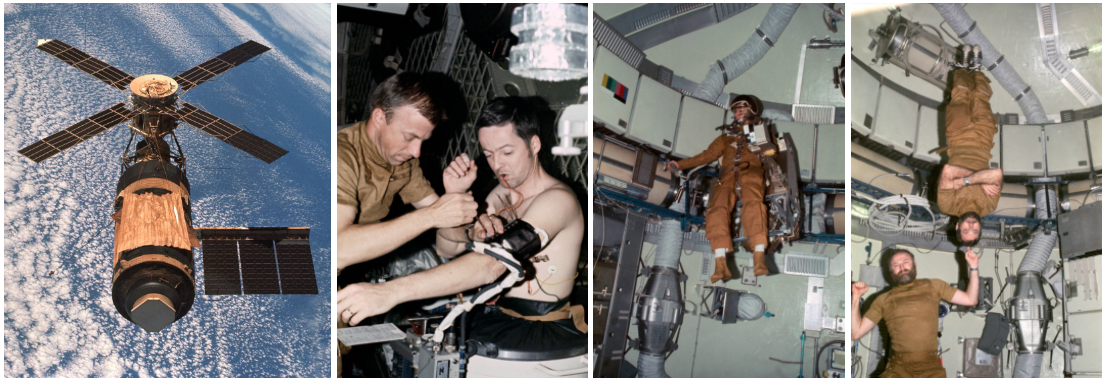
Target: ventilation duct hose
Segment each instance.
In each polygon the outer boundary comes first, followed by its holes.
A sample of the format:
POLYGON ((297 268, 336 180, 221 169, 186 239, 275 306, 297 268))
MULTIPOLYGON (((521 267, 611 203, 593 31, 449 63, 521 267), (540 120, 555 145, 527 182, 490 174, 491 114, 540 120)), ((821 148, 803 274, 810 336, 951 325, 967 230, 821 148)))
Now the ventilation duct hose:
POLYGON ((708 73, 693 93, 694 97, 714 104, 723 91, 725 85, 730 81, 738 77, 759 61, 778 40, 781 34, 792 18, 799 4, 773 4, 757 29, 741 47, 719 61, 711 65, 708 73))
MULTIPOLYGON (((1029 271, 1039 273, 1043 271, 1047 263, 1047 260, 1055 246, 1057 241, 1056 230, 1050 234, 1041 233, 1036 233, 1029 245, 1026 253, 1018 268, 1018 272, 1022 272, 1029 271)), ((1055 219, 1059 215, 1058 200, 1055 190, 1048 188, 1043 188, 1036 191, 1035 196, 1035 217, 1040 220, 1055 219)))
MULTIPOLYGON (((666 354, 671 348, 673 335, 681 324, 684 312, 684 308, 680 283, 679 265, 683 234, 680 221, 671 219, 662 220, 659 238, 653 265, 650 270, 650 275, 638 300, 637 321, 639 336, 638 378, 669 378, 664 369, 666 354)), ((671 205, 672 210, 684 211, 685 197, 671 205)))
POLYGON ((970 45, 979 45, 982 50, 982 57, 987 61, 982 63, 992 74, 995 80, 1017 101, 1029 124, 1035 124, 1050 123, 1038 98, 1034 92, 1013 69, 1008 60, 994 61, 1004 58, 995 48, 977 26, 976 21, 971 18, 959 4, 933 4, 938 11, 964 43, 970 45))
POLYGON ((1040 377, 1042 361, 1044 354, 1042 353, 1035 353, 1031 354, 1018 354, 1014 365, 1013 376, 1015 378, 1036 378, 1040 377))
MULTIPOLYGON (((1016 323, 1019 352, 1015 361, 1013 376, 1017 378, 1039 378, 1043 355, 1046 346, 1045 337, 1046 333, 1045 328, 1051 318, 1049 305, 1045 297, 1041 275, 1057 241, 1056 230, 1049 234, 1037 233, 1031 242, 1017 272, 1016 295, 1011 301, 1008 316, 1009 320, 1016 323)), ((1047 186, 1036 191, 1035 196, 1036 206, 1035 217, 1042 220, 1056 218, 1059 212, 1057 195, 1055 190, 1047 186)))

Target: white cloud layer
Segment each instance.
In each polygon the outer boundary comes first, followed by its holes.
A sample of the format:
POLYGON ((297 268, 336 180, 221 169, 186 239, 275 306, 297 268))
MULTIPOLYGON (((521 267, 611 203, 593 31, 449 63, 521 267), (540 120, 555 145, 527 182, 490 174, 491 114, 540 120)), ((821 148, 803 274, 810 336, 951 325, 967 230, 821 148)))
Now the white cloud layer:
POLYGON ((329 318, 330 286, 330 192, 329 7, 316 5, 86 4, 5 4, 4 106, 4 376, 98 377, 277 376, 320 377, 330 374, 329 318), (208 296, 203 294, 203 263, 197 250, 197 297, 189 314, 159 333, 146 333, 117 313, 111 299, 111 265, 114 224, 110 218, 122 151, 128 137, 127 129, 120 126, 36 165, 16 151, 126 98, 122 93, 34 48, 36 39, 57 38, 133 75, 182 71, 250 39, 274 48, 259 58, 185 94, 181 100, 203 105, 207 110, 290 151, 288 155, 268 165, 188 126, 178 128, 178 137, 188 159, 195 226, 310 226, 319 296, 208 296))

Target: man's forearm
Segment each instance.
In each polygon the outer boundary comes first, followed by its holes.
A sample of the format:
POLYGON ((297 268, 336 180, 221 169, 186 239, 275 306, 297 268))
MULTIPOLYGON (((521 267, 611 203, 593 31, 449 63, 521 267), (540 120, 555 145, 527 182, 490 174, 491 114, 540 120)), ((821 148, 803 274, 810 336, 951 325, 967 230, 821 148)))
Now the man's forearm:
POLYGON ((338 268, 344 268, 350 265, 374 259, 388 253, 413 239, 428 229, 433 228, 433 220, 422 210, 417 210, 386 222, 360 225, 356 224, 350 225, 338 232, 338 268))
POLYGON ((428 298, 446 296, 456 294, 494 282, 502 273, 506 271, 506 267, 490 256, 482 254, 470 252, 445 264, 391 281, 386 284, 398 299, 400 303, 428 298))
POLYGON ((441 228, 437 230, 436 239, 436 247, 439 255, 445 257, 453 257, 463 252, 465 248, 465 244, 469 241, 466 235, 466 226, 461 227, 447 228, 441 228))
POLYGON ((972 299, 972 303, 967 306, 973 306, 977 305, 979 296, 979 271, 969 271, 969 280, 966 292, 968 296, 972 299))
POLYGON ((860 303, 860 298, 856 297, 852 297, 851 308, 851 323, 852 329, 851 333, 852 341, 859 339, 866 334, 861 332, 861 324, 860 303))

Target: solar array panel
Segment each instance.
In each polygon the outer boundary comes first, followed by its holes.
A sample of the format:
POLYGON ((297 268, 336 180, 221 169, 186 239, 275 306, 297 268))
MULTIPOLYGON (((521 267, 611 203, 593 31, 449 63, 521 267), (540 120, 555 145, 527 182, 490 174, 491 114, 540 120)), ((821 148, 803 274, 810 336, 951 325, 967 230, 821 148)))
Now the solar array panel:
POLYGON ((179 86, 181 91, 186 91, 207 81, 271 49, 254 41, 248 41, 240 45, 178 75, 174 77, 179 86))
POLYGON ((203 248, 203 256, 205 276, 205 293, 209 295, 238 295, 242 293, 238 254, 238 245, 237 241, 221 240, 204 241, 203 248))
POLYGON ((315 273, 310 246, 307 241, 299 240, 288 240, 277 243, 276 248, 277 256, 280 260, 280 280, 283 294, 318 294, 315 277, 315 273))
POLYGON ((131 117, 133 112, 125 108, 123 103, 119 103, 71 126, 23 148, 19 152, 37 163, 41 162, 79 143, 83 142, 131 117))
POLYGON ((113 66, 110 65, 58 40, 41 40, 37 48, 56 57, 66 63, 77 68, 114 87, 120 90, 125 90, 134 79, 134 77, 113 66))
POLYGON ((205 274, 205 293, 210 295, 269 294, 318 294, 307 228, 284 228, 264 227, 260 228, 201 228, 195 229, 201 241, 205 274))
POLYGON ((239 244, 239 255, 241 267, 244 294, 280 294, 281 292, 273 241, 241 240, 239 244))
POLYGON ((289 152, 277 146, 228 122, 200 109, 189 103, 184 103, 179 112, 179 118, 186 123, 195 127, 267 163, 271 163, 289 152))

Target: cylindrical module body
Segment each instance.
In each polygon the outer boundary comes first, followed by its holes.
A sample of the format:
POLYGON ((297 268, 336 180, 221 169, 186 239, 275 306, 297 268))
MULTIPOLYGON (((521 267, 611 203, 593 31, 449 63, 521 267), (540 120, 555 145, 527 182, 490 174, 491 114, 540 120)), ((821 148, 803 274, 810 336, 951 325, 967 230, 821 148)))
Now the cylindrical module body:
POLYGON ((192 248, 199 246, 192 224, 188 182, 183 171, 169 161, 149 160, 136 163, 124 172, 118 184, 113 217, 116 223, 114 252, 112 293, 115 306, 123 316, 149 332, 157 332, 184 316, 192 306, 195 293, 195 281, 192 248))

